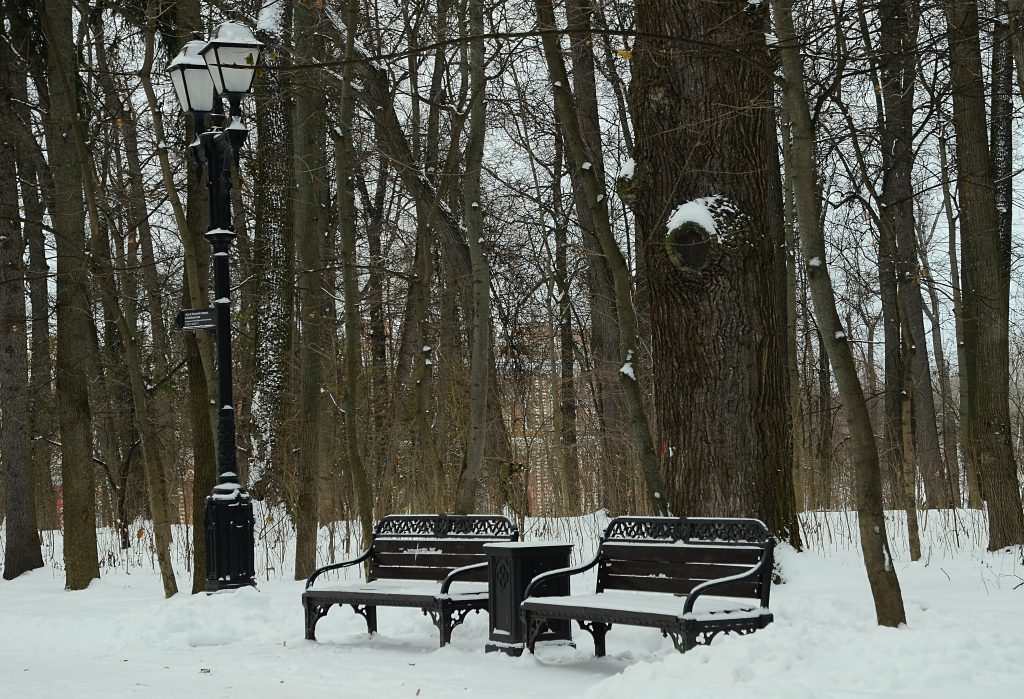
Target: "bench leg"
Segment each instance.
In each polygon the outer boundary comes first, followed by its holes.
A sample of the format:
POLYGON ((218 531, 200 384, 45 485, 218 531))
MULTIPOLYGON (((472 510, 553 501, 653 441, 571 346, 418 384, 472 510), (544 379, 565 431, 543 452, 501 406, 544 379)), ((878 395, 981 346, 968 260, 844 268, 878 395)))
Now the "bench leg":
POLYGON ((332 605, 330 604, 318 604, 304 599, 303 603, 305 614, 305 640, 316 640, 315 635, 315 627, 320 618, 326 615, 332 605))
POLYGON ((680 653, 684 653, 695 644, 694 643, 685 630, 670 630, 662 629, 663 635, 670 637, 676 650, 680 653))
POLYGON ((352 608, 358 615, 363 616, 367 626, 367 630, 368 634, 373 634, 377 633, 377 610, 376 606, 368 605, 363 605, 351 604, 352 608))
POLYGON ((581 620, 577 620, 581 629, 587 631, 593 637, 595 648, 595 657, 604 657, 606 654, 606 647, 605 638, 608 631, 611 627, 611 624, 599 622, 585 622, 581 620))
POLYGON ((525 646, 531 654, 535 654, 535 646, 537 639, 543 632, 547 625, 547 620, 543 618, 535 618, 531 616, 524 616, 523 619, 524 630, 526 635, 525 642, 525 646))
POLYGON ((440 638, 440 648, 450 643, 452 628, 453 628, 452 619, 452 613, 447 610, 442 610, 437 617, 436 624, 439 630, 440 638))
POLYGON ((424 609, 423 612, 430 616, 432 621, 439 631, 440 641, 440 648, 450 643, 452 630, 464 622, 470 611, 480 612, 471 608, 454 609, 446 607, 442 604, 435 610, 424 609))

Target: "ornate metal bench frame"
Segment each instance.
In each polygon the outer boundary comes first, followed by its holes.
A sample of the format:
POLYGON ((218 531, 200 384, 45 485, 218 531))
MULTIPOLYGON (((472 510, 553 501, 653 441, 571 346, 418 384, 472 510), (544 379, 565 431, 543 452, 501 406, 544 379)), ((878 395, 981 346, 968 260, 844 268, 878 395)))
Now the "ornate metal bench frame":
MULTIPOLYGON (((615 623, 656 628, 669 638, 680 653, 700 644, 707 645, 720 633, 748 634, 771 623, 774 617, 768 610, 775 539, 763 522, 754 519, 644 517, 620 517, 613 520, 605 530, 594 558, 583 565, 549 572, 534 578, 525 592, 521 612, 526 630, 528 650, 533 653, 536 640, 546 627, 549 619, 573 619, 594 638, 596 656, 606 655, 605 636, 615 623), (680 614, 672 622, 663 616, 628 610, 586 608, 580 605, 541 610, 530 609, 531 592, 553 578, 579 574, 612 559, 605 551, 605 545, 610 543, 673 544, 678 542, 699 546, 716 547, 744 546, 761 548, 762 552, 757 563, 742 573, 706 581, 695 586, 685 597, 680 614), (750 610, 747 614, 705 613, 698 617, 692 614, 694 605, 702 595, 714 595, 724 587, 747 582, 758 583, 760 589, 759 608, 750 610)), ((603 592, 599 573, 597 594, 603 592)), ((665 563, 666 568, 675 564, 665 563)))
POLYGON ((486 562, 452 569, 439 585, 437 592, 431 595, 409 595, 396 591, 390 594, 382 591, 366 594, 356 590, 320 591, 311 589, 319 576, 326 572, 356 565, 371 559, 376 554, 375 546, 382 540, 414 541, 419 544, 455 540, 479 541, 481 548, 484 543, 519 540, 518 527, 506 517, 493 515, 390 515, 383 518, 375 526, 369 546, 356 558, 319 568, 307 579, 302 599, 305 616, 305 639, 314 641, 316 624, 335 605, 348 605, 365 620, 369 634, 377 633, 377 606, 417 607, 430 618, 439 631, 441 647, 449 644, 452 630, 463 622, 470 611, 478 612, 487 607, 488 599, 486 594, 469 599, 451 598, 448 593, 451 586, 456 580, 486 568, 486 562))

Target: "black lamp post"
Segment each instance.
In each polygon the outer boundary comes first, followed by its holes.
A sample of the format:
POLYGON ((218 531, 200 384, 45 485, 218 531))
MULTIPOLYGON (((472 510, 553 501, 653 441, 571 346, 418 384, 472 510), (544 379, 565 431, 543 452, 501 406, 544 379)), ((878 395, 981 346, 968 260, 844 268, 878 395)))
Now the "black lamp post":
POLYGON ((186 330, 210 327, 201 321, 211 315, 216 335, 218 384, 217 457, 218 482, 206 500, 205 516, 206 568, 206 591, 211 592, 255 585, 253 517, 251 498, 239 481, 236 469, 230 321, 229 249, 236 236, 231 219, 231 163, 237 166, 239 150, 248 134, 241 120, 241 98, 250 92, 262 45, 245 26, 227 21, 216 28, 209 43, 198 40, 188 42, 168 67, 182 110, 193 114, 197 136, 189 148, 201 175, 205 168, 209 195, 209 229, 205 235, 213 250, 214 306, 211 312, 195 311, 196 324, 183 326, 186 330), (224 118, 221 97, 228 98, 230 113, 224 118))

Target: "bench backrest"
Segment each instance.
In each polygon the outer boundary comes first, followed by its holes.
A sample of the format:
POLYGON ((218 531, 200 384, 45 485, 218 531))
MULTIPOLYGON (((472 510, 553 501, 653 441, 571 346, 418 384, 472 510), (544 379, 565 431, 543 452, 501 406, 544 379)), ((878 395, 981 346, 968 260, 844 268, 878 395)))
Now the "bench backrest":
MULTIPOLYGON (((683 596, 703 582, 739 574, 752 568, 774 544, 774 539, 765 525, 757 519, 682 518, 657 517, 619 517, 610 522, 601 540, 597 584, 597 592, 611 589, 669 593, 683 596)), ((732 583, 714 591, 719 595, 760 599, 764 607, 768 604, 771 570, 769 566, 757 580, 732 583)))
MULTIPOLYGON (((484 544, 503 541, 516 541, 519 535, 517 527, 507 517, 487 515, 391 515, 380 520, 375 528, 369 561, 368 580, 385 579, 442 580, 455 568, 486 562, 484 544)), ((459 579, 482 582, 487 580, 486 568, 459 579)))

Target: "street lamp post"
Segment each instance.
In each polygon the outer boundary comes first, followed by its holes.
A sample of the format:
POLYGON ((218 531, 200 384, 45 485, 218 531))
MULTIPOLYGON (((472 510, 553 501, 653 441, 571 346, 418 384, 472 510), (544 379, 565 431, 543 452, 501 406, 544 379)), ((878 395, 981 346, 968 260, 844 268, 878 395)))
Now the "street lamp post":
POLYGON ((182 110, 193 114, 197 136, 189 148, 201 174, 206 171, 209 196, 209 229, 205 235, 213 250, 214 304, 212 311, 192 311, 194 323, 183 322, 183 330, 208 329, 210 319, 216 336, 218 384, 217 456, 218 481, 206 501, 205 516, 206 570, 206 592, 213 592, 255 585, 253 517, 251 498, 239 481, 236 465, 230 322, 230 291, 229 250, 236 236, 231 219, 231 163, 237 167, 239 150, 248 133, 241 119, 241 98, 250 92, 262 45, 247 27, 233 22, 225 22, 216 28, 209 42, 195 40, 187 43, 168 67, 182 110), (227 98, 230 110, 228 117, 223 116, 222 97, 227 98))

